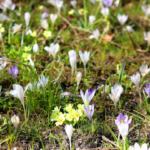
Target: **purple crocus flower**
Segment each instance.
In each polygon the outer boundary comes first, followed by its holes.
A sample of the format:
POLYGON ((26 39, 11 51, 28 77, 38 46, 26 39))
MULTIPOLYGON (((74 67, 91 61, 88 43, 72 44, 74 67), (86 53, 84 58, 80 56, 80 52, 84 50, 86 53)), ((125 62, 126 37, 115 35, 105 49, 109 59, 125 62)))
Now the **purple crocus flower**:
POLYGON ((94 104, 92 104, 90 108, 89 104, 86 109, 86 106, 84 106, 84 111, 88 118, 89 118, 90 122, 92 122, 92 118, 94 111, 94 104))
POLYGON ((112 5, 113 1, 114 0, 103 0, 103 4, 107 7, 110 7, 112 5))
POLYGON ((44 12, 41 16, 42 19, 46 19, 48 17, 48 13, 46 12, 44 12))
POLYGON ((94 91, 94 89, 93 91, 91 87, 89 90, 88 88, 88 95, 90 96, 94 91))
POLYGON ((147 92, 147 94, 150 99, 150 84, 148 83, 145 88, 144 87, 146 94, 147 92))
POLYGON ((132 121, 132 118, 128 120, 128 116, 127 115, 123 115, 121 112, 115 121, 115 124, 118 126, 122 124, 120 123, 124 123, 129 125, 132 121))
POLYGON ((15 79, 17 79, 17 75, 19 71, 18 67, 14 65, 13 64, 12 68, 13 69, 9 68, 9 73, 14 76, 15 79))

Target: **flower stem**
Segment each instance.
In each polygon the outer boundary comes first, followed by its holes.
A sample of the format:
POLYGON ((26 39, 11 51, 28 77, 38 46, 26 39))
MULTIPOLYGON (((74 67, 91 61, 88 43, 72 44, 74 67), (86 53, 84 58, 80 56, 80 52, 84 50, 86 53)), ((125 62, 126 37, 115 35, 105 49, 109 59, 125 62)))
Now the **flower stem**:
POLYGON ((91 130, 93 136, 94 130, 93 121, 91 119, 91 130))
POLYGON ((142 101, 141 100, 141 94, 139 88, 140 87, 137 87, 140 99, 140 106, 142 101))
POLYGON ((126 139, 125 137, 124 144, 124 150, 126 150, 126 146, 125 143, 126 139))
POLYGON ((24 114, 25 120, 26 122, 26 113, 25 106, 23 104, 24 114))
POLYGON ((70 150, 71 150, 71 139, 69 140, 70 142, 70 150))
POLYGON ((86 65, 84 65, 84 73, 86 77, 86 65))

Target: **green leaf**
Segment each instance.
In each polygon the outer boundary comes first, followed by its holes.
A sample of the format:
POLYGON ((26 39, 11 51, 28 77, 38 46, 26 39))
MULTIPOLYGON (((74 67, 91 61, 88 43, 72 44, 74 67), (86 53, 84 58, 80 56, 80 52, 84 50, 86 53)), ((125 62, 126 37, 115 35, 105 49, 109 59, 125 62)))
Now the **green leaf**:
POLYGON ((56 136, 52 133, 50 133, 50 135, 53 139, 57 139, 58 141, 58 137, 56 136))

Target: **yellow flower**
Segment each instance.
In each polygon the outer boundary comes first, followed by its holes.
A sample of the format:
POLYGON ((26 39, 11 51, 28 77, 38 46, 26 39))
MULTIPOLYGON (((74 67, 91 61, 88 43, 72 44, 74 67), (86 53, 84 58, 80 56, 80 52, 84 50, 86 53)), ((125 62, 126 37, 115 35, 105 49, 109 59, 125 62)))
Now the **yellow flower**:
POLYGON ((66 120, 71 121, 72 121, 73 117, 71 114, 66 114, 66 120))
POLYGON ((50 38, 52 35, 51 31, 44 31, 44 33, 43 34, 45 38, 50 38))
POLYGON ((35 30, 32 34, 32 37, 37 37, 37 32, 35 30))
POLYGON ((73 110, 73 117, 74 117, 76 121, 78 121, 80 116, 79 112, 77 110, 73 110))
POLYGON ((67 104, 65 110, 71 114, 72 114, 74 109, 72 107, 74 106, 71 104, 68 105, 67 104))
POLYGON ((38 8, 41 10, 44 8, 43 4, 42 6, 41 4, 38 8))
POLYGON ((64 114, 61 113, 56 120, 57 120, 56 124, 55 122, 56 126, 62 125, 65 120, 65 118, 64 114))
POLYGON ((78 104, 77 106, 80 110, 84 111, 84 104, 78 104))
POLYGON ((68 13, 69 15, 73 15, 74 13, 74 9, 71 9, 68 13))
POLYGON ((31 51, 31 47, 29 46, 25 46, 24 49, 25 52, 27 52, 31 51))
POLYGON ((29 57, 32 55, 28 53, 23 53, 23 56, 21 56, 25 59, 23 60, 28 60, 28 56, 29 57))

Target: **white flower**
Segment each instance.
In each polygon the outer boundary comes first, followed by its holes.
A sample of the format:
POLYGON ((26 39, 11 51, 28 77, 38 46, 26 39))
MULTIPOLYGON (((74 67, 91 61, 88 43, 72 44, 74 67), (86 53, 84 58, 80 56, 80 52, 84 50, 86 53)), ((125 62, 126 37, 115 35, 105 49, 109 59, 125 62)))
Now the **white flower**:
POLYGON ((70 64, 72 69, 72 74, 75 68, 76 62, 76 52, 73 50, 71 50, 68 52, 70 64))
POLYGON ((70 3, 72 7, 76 7, 77 1, 75 0, 71 0, 70 3))
POLYGON ((67 123, 65 126, 65 130, 67 135, 69 139, 70 145, 70 150, 71 150, 71 139, 73 132, 73 128, 72 124, 68 125, 67 123))
POLYGON ((29 12, 26 12, 24 16, 26 25, 26 30, 28 27, 30 22, 31 16, 29 12))
MULTIPOLYGON (((104 92, 107 93, 109 89, 109 85, 106 85, 105 88, 103 83, 101 86, 97 87, 96 91, 97 90, 99 90, 104 87, 104 92)), ((103 93, 103 92, 102 91, 102 93, 103 93)))
POLYGON ((126 33, 126 29, 128 32, 134 32, 134 28, 133 30, 132 26, 126 26, 124 30, 126 33))
POLYGON ((95 4, 96 0, 91 0, 89 1, 93 4, 95 4))
POLYGON ((114 105, 116 106, 116 104, 118 101, 123 91, 123 89, 121 85, 115 84, 114 87, 111 87, 111 94, 109 94, 109 97, 112 98, 110 99, 114 101, 114 105))
POLYGON ((11 10, 14 10, 16 6, 16 5, 12 3, 12 0, 6 0, 2 2, 1 3, 2 8, 1 6, 2 10, 3 9, 7 8, 11 10))
POLYGON ((135 143, 134 146, 131 146, 130 145, 129 150, 150 150, 150 147, 149 149, 147 148, 147 144, 146 143, 142 144, 141 148, 138 143, 135 143))
POLYGON ((118 128, 121 135, 124 141, 125 141, 126 137, 128 134, 129 125, 126 123, 120 123, 122 124, 118 125, 118 128))
POLYGON ((19 123, 20 123, 20 120, 18 116, 15 115, 11 117, 11 121, 14 125, 16 129, 17 128, 19 123))
POLYGON ((24 97, 25 91, 24 91, 22 86, 17 84, 13 84, 13 90, 12 90, 8 93, 19 99, 21 102, 24 108, 24 97))
POLYGON ((80 49, 79 54, 79 55, 84 65, 85 68, 86 66, 86 65, 89 60, 90 56, 90 52, 85 51, 84 54, 80 49))
POLYGON ((143 77, 147 74, 149 73, 150 69, 149 67, 148 69, 148 65, 143 65, 140 67, 140 71, 143 77))
POLYGON ((41 85, 44 89, 45 88, 49 80, 49 77, 45 78, 44 73, 43 75, 42 73, 41 78, 40 77, 38 78, 39 80, 40 87, 41 85))
POLYGON ((146 16, 150 15, 150 6, 147 6, 145 5, 141 7, 143 11, 144 11, 146 16))
POLYGON ((127 20, 128 18, 128 16, 123 14, 124 15, 118 14, 117 19, 118 17, 118 20, 122 26, 127 20))
POLYGON ((2 33, 0 31, 0 42, 3 41, 2 33))
POLYGON ((138 73, 134 74, 131 76, 131 81, 135 84, 139 91, 140 76, 140 74, 138 73))
POLYGON ((51 43, 50 47, 46 46, 45 48, 44 46, 44 50, 45 50, 52 54, 53 58, 55 58, 55 56, 57 53, 59 49, 59 45, 60 44, 56 43, 57 44, 51 43))
POLYGON ((37 43, 33 45, 33 50, 34 52, 38 52, 39 51, 39 47, 37 43))
POLYGON ((85 93, 85 96, 82 90, 80 90, 80 94, 82 98, 82 99, 84 102, 85 106, 89 105, 91 100, 92 100, 95 94, 96 90, 93 91, 90 95, 89 97, 89 95, 88 88, 85 93))
POLYGON ((30 34, 32 37, 32 32, 33 34, 32 30, 28 30, 26 33, 26 35, 30 34))
POLYGON ((114 3, 115 6, 118 7, 120 2, 120 0, 116 0, 114 3))
POLYGON ((6 57, 2 57, 1 59, 0 57, 0 70, 2 70, 6 67, 7 63, 7 61, 4 61, 8 59, 6 57))
POLYGON ((95 20, 96 19, 94 15, 90 15, 89 18, 90 25, 91 24, 93 24, 95 20))
POLYGON ((77 88, 79 85, 82 77, 82 73, 81 72, 77 72, 76 81, 77 79, 77 88))
POLYGON ((31 57, 31 55, 30 55, 26 58, 28 59, 31 66, 34 67, 34 63, 31 57))
POLYGON ((107 16, 109 15, 109 8, 107 7, 102 7, 101 12, 102 15, 107 16))
POLYGON ((50 14, 50 19, 52 22, 54 24, 58 16, 57 14, 50 14))
POLYGON ((88 39, 92 39, 95 38, 97 41, 99 39, 99 35, 100 33, 98 29, 97 29, 95 30, 94 30, 92 35, 88 37, 90 38, 88 39))
POLYGON ((34 81, 33 85, 30 83, 27 84, 25 88, 24 93, 28 90, 32 91, 36 88, 40 88, 40 83, 39 83, 36 81, 34 81))
POLYGON ((0 21, 9 21, 11 19, 5 15, 6 14, 0 13, 0 21))
POLYGON ((58 11, 60 11, 60 10, 63 5, 63 0, 58 0, 53 4, 57 7, 58 11))
POLYGON ((144 38, 147 42, 148 40, 148 44, 150 47, 150 31, 146 33, 144 33, 144 38))
POLYGON ((41 27, 45 29, 46 30, 48 30, 48 25, 49 27, 47 20, 45 19, 41 19, 41 24, 40 22, 41 27))
POLYGON ((14 33, 18 32, 21 28, 22 24, 18 25, 20 24, 16 24, 12 27, 13 33, 14 33))

